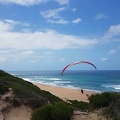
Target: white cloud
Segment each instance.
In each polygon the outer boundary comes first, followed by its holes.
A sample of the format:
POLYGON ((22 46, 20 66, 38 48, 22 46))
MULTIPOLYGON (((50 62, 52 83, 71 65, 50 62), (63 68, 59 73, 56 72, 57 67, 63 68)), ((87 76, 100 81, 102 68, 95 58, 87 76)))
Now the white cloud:
POLYGON ((51 23, 60 24, 68 24, 70 22, 63 19, 53 20, 48 19, 47 22, 51 23))
POLYGON ((6 60, 6 58, 1 56, 0 57, 0 62, 5 62, 6 60))
POLYGON ((65 58, 59 58, 58 62, 59 61, 60 62, 64 62, 65 60, 65 58))
POLYGON ((119 37, 120 35, 120 24, 111 26, 110 27, 109 29, 102 38, 105 42, 112 41, 120 41, 119 37))
POLYGON ((27 23, 20 22, 18 21, 14 21, 9 19, 5 19, 4 22, 9 24, 12 25, 19 25, 27 27, 31 26, 27 23))
POLYGON ((36 63, 38 61, 36 60, 32 60, 28 62, 32 63, 36 63))
POLYGON ((109 28, 108 34, 115 35, 116 35, 120 34, 120 24, 112 26, 109 28))
POLYGON ((34 51, 30 50, 22 52, 21 51, 21 55, 30 55, 34 54, 34 51))
POLYGON ((78 23, 82 21, 81 18, 78 18, 72 21, 72 22, 77 24, 78 23))
POLYGON ((107 53, 112 54, 116 53, 116 50, 113 49, 111 50, 107 53))
POLYGON ((108 61, 108 58, 105 58, 105 57, 100 60, 102 61, 108 61))
POLYGON ((61 7, 61 8, 50 10, 45 11, 41 11, 40 14, 45 18, 47 22, 51 23, 60 24, 68 24, 69 22, 63 19, 61 15, 60 17, 60 12, 64 11, 65 9, 65 7, 61 7))
MULTIPOLYGON (((44 3, 50 2, 50 0, 0 0, 0 3, 5 4, 17 4, 23 6, 30 6, 44 3)), ((54 1, 61 5, 65 5, 69 3, 69 0, 51 0, 52 3, 54 1)))
POLYGON ((61 7, 61 8, 50 10, 45 11, 41 11, 40 14, 45 18, 61 18, 61 16, 59 14, 60 12, 65 10, 65 7, 61 7))
POLYGON ((73 11, 74 12, 78 9, 76 8, 70 9, 73 11))
MULTIPOLYGON (((32 62, 33 60, 33 62, 38 60, 38 57, 41 59, 48 59, 49 57, 50 61, 53 57, 52 53, 51 52, 45 53, 41 55, 40 56, 36 56, 34 51, 36 50, 43 49, 71 49, 69 48, 75 49, 79 48, 80 49, 87 49, 95 45, 97 45, 99 44, 99 40, 95 38, 84 37, 71 35, 63 34, 60 33, 56 31, 48 29, 49 30, 31 32, 29 29, 29 32, 15 32, 11 30, 19 23, 23 23, 22 22, 18 22, 11 20, 3 20, 5 21, 0 21, 0 57, 0 62, 5 62, 6 60, 14 62, 14 61, 17 62, 21 60, 21 59, 25 59, 26 56, 32 55, 34 56, 32 62), (11 51, 15 51, 14 53, 11 51), (1 51, 2 50, 3 48, 3 51, 1 51)), ((119 29, 120 25, 111 26, 107 33, 112 36, 115 35, 119 35, 120 33, 119 29)), ((116 50, 113 50, 109 51, 109 54, 112 54, 116 52, 116 50)), ((110 60, 107 58, 102 58, 101 61, 105 61, 110 60)), ((63 60, 64 62, 64 58, 61 58, 58 60, 62 61, 63 60)), ((25 26, 26 28, 26 25, 25 26)), ((119 47, 120 49, 120 46, 119 47)))
POLYGON ((100 13, 96 15, 95 19, 97 20, 102 19, 104 19, 109 18, 107 16, 101 13, 100 13))
POLYGON ((69 0, 54 0, 57 2, 61 5, 64 5, 69 3, 69 0))
POLYGON ((53 53, 51 52, 43 52, 45 53, 43 54, 48 56, 49 55, 53 55, 53 53))
POLYGON ((43 59, 47 62, 53 61, 54 56, 53 58, 54 55, 53 52, 44 52, 40 54, 42 55, 39 56, 40 59, 43 59))
POLYGON ((6 4, 10 4, 8 3, 13 4, 17 4, 23 6, 28 6, 38 4, 45 3, 49 0, 0 0, 0 3, 6 4))
MULTIPOLYGON (((0 62, 4 62, 9 61, 13 62, 14 61, 18 61, 20 57, 20 54, 17 54, 17 51, 15 51, 8 49, 2 49, 4 50, 0 50, 0 62)), ((22 57, 21 56, 21 58, 22 58, 22 57)))
POLYGON ((0 21, 0 32, 2 32, 3 30, 3 32, 12 30, 16 25, 25 26, 23 27, 27 27, 31 26, 27 23, 24 23, 22 22, 10 20, 6 19, 7 20, 0 21))
POLYGON ((46 58, 48 61, 48 59, 52 60, 53 53, 51 52, 42 52, 44 53, 40 52, 40 53, 36 51, 36 52, 33 50, 24 50, 20 49, 22 50, 18 50, 10 49, 6 50, 2 49, 4 50, 0 50, 0 63, 6 62, 7 61, 11 63, 18 63, 19 61, 19 63, 23 61, 24 60, 25 61, 29 61, 31 63, 36 63, 40 61, 40 60, 44 60, 45 62, 46 58))
POLYGON ((12 26, 9 24, 2 21, 0 21, 0 32, 5 32, 11 30, 13 26, 12 26))
POLYGON ((74 36, 70 35, 65 35, 55 32, 52 31, 42 32, 37 31, 33 33, 25 33, 9 32, 5 32, 1 34, 0 39, 0 48, 5 49, 18 49, 22 50, 39 49, 56 49, 73 48, 87 48, 98 43, 96 39, 89 39, 74 36))
POLYGON ((62 34, 58 33, 57 31, 51 30, 42 31, 28 32, 30 33, 17 32, 11 31, 10 28, 12 28, 12 25, 11 27, 7 27, 10 25, 6 24, 3 24, 3 22, 1 22, 0 23, 2 23, 1 30, 4 29, 4 31, 0 31, 0 48, 3 49, 8 49, 25 50, 43 49, 56 49, 73 48, 88 48, 94 45, 98 44, 98 43, 97 39, 86 38, 77 36, 62 34), (9 28, 9 29, 5 29, 5 28, 9 28))
MULTIPOLYGON (((101 42, 97 39, 95 38, 93 38, 76 36, 72 35, 62 34, 56 31, 52 30, 39 31, 31 32, 29 28, 29 32, 17 32, 11 31, 15 26, 15 24, 21 23, 23 22, 19 22, 11 20, 3 20, 5 21, 0 21, 0 48, 3 49, 11 49, 26 50, 43 49, 57 49, 74 48, 81 48, 81 49, 85 48, 89 48, 92 46, 96 45, 101 42)), ((111 38, 115 38, 112 36, 116 35, 120 35, 120 25, 114 25, 116 26, 111 26, 107 33, 104 37, 101 37, 102 40, 101 41, 105 39, 102 39, 107 36, 111 36, 111 38)), ((62 20, 58 22, 62 24, 66 24, 69 22, 62 19, 62 20)), ((115 49, 113 52, 113 49, 111 53, 115 53, 115 49)), ((25 23, 25 27, 26 25, 28 23, 25 23)), ((53 22, 55 22, 54 20, 53 22)))
POLYGON ((31 29, 25 28, 23 28, 22 31, 26 33, 30 33, 31 31, 31 29))

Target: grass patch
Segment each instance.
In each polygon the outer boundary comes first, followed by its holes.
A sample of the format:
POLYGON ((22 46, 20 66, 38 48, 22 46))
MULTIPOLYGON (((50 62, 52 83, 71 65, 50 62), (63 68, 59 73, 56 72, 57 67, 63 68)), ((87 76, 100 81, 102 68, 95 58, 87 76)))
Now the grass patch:
POLYGON ((70 105, 74 107, 73 108, 81 110, 90 110, 90 106, 89 103, 81 101, 80 102, 76 100, 70 100, 68 101, 72 104, 70 105))

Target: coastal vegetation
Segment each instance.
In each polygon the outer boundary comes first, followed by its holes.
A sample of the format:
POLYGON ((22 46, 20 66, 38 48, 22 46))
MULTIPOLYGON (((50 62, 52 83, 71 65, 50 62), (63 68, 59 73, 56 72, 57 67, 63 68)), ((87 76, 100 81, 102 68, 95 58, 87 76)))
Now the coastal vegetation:
POLYGON ((103 109, 103 113, 108 119, 111 118, 113 120, 120 120, 120 94, 115 92, 104 92, 104 93, 92 95, 89 97, 89 103, 93 110, 102 108, 103 109))
POLYGON ((14 92, 13 93, 12 99, 7 98, 8 101, 9 99, 11 104, 15 107, 22 105, 28 106, 32 108, 33 112, 31 115, 31 120, 70 120, 74 110, 89 112, 93 112, 93 111, 101 109, 102 113, 102 115, 106 117, 106 119, 111 120, 120 120, 120 94, 115 92, 106 92, 99 94, 101 93, 91 95, 88 99, 89 101, 89 103, 88 103, 81 101, 81 102, 74 100, 69 100, 66 102, 46 91, 39 89, 38 87, 31 83, 22 79, 11 75, 1 70, 0 71, 0 96, 1 96, 10 91, 14 92))
POLYGON ((33 112, 31 120, 70 120, 71 115, 72 117, 73 111, 73 106, 72 108, 69 104, 68 106, 65 102, 59 102, 53 105, 47 105, 40 108, 33 112))
POLYGON ((45 105, 49 103, 54 104, 56 102, 62 101, 61 99, 57 97, 46 91, 40 89, 36 86, 29 82, 17 77, 15 77, 1 70, 0 73, 0 94, 4 94, 6 92, 10 90, 8 89, 12 89, 14 96, 14 103, 23 103, 27 105, 28 105, 33 108, 40 107, 40 106, 45 105))
POLYGON ((89 99, 89 103, 83 102, 81 100, 81 102, 74 100, 75 101, 70 100, 68 101, 72 103, 72 106, 76 109, 80 109, 78 110, 93 112, 93 111, 101 109, 102 111, 102 115, 106 117, 107 120, 120 120, 120 94, 115 92, 102 92, 104 93, 99 94, 101 93, 91 95, 88 99, 89 99))

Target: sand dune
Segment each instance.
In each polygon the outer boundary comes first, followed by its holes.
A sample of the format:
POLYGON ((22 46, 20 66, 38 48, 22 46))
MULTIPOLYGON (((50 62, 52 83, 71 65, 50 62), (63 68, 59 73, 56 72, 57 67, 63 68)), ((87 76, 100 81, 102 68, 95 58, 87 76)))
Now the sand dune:
POLYGON ((31 114, 32 110, 30 108, 23 105, 16 107, 15 107, 12 105, 9 100, 10 100, 11 99, 12 99, 14 95, 13 95, 12 91, 10 91, 5 94, 0 96, 0 120, 30 120, 31 116, 31 114), (9 99, 8 101, 7 99, 8 99, 9 99))

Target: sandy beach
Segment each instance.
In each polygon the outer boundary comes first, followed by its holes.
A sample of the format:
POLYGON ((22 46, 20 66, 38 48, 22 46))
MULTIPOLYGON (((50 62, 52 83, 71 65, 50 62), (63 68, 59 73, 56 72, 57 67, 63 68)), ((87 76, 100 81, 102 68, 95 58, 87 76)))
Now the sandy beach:
POLYGON ((83 92, 84 92, 82 95, 81 90, 78 89, 66 88, 54 86, 51 86, 38 83, 32 83, 37 86, 41 89, 47 91, 48 91, 54 95, 64 100, 64 101, 69 100, 76 100, 80 101, 89 102, 88 100, 88 96, 92 95, 90 94, 94 94, 96 93, 92 91, 88 91, 84 90, 83 92))

